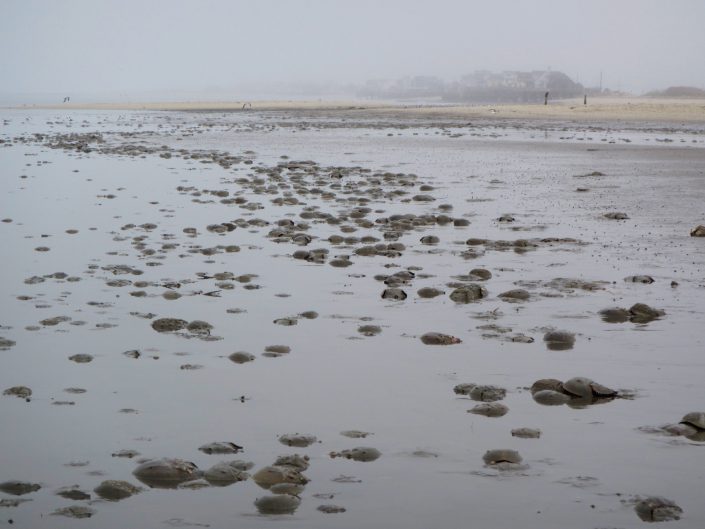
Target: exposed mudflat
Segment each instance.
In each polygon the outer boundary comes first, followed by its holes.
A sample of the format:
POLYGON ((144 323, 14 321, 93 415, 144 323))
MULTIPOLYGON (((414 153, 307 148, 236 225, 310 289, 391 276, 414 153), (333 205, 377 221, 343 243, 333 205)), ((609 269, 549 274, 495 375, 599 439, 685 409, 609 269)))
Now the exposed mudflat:
POLYGON ((0 116, 0 273, 0 525, 34 528, 219 527, 356 528, 635 528, 656 520, 675 528, 704 527, 705 377, 705 238, 690 233, 705 222, 705 125, 461 120, 446 116, 367 115, 357 119, 352 111, 186 112, 3 110, 0 116))

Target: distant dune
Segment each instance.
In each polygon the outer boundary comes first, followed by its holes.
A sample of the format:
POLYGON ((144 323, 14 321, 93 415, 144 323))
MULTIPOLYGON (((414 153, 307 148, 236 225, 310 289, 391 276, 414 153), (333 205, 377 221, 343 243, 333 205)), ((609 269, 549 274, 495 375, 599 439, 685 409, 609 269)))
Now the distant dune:
POLYGON ((661 91, 655 91, 645 94, 650 97, 682 98, 705 98, 705 90, 696 87, 688 86, 673 86, 661 91))

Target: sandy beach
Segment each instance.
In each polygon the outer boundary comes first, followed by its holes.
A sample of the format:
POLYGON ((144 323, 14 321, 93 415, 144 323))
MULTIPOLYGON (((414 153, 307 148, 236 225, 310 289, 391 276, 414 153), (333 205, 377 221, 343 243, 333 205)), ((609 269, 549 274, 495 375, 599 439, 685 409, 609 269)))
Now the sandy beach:
POLYGON ((705 219, 705 136, 696 103, 642 102, 571 108, 571 104, 528 107, 406 107, 254 102, 251 110, 208 104, 131 110, 119 107, 0 110, 1 204, 0 238, 5 248, 0 288, 0 422, 4 426, 0 454, 0 515, 22 528, 231 527, 298 529, 354 529, 644 527, 645 522, 667 520, 674 529, 705 527, 702 491, 703 345, 705 238, 690 235, 705 219))
POLYGON ((352 112, 357 115, 435 118, 459 118, 530 119, 590 121, 682 122, 705 123, 705 99, 665 99, 640 97, 624 98, 590 98, 585 106, 582 99, 554 101, 547 105, 535 104, 451 105, 388 103, 352 100, 346 101, 313 101, 281 100, 259 101, 254 100, 209 102, 176 102, 108 103, 94 104, 70 103, 48 106, 39 106, 35 108, 75 110, 83 109, 98 110, 207 111, 227 111, 250 110, 267 111, 352 112))

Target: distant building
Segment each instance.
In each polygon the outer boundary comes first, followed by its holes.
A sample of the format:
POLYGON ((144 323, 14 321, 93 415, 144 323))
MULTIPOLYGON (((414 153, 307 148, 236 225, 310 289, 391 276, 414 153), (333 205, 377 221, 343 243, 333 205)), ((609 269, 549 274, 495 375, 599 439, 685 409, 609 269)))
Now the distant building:
POLYGON ((528 72, 514 71, 494 72, 482 70, 463 76, 459 81, 448 83, 434 76, 411 76, 393 80, 370 80, 357 91, 358 97, 392 99, 442 98, 447 101, 458 102, 490 103, 509 102, 543 102, 545 92, 550 92, 550 99, 560 99, 581 96, 585 93, 583 86, 574 82, 564 73, 551 71, 534 71, 528 72))
POLYGON ((548 71, 533 71, 529 72, 513 71, 506 71, 498 73, 482 70, 462 77, 459 82, 452 84, 444 94, 444 99, 451 101, 474 102, 542 102, 545 92, 550 92, 551 99, 559 99, 580 96, 585 92, 583 86, 572 81, 568 76, 561 72, 548 71))

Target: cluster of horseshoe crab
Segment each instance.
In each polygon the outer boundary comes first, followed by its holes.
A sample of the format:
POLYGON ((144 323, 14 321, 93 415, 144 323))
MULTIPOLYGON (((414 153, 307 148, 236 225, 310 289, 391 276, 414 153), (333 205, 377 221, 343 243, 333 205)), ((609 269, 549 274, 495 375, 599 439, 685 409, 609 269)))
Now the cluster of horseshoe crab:
POLYGON ((575 377, 563 382, 557 379, 540 379, 533 383, 530 389, 533 398, 537 403, 548 406, 552 406, 566 404, 572 407, 583 407, 587 405, 607 402, 619 398, 630 398, 634 396, 625 392, 621 393, 585 377, 575 377))
MULTIPOLYGON (((552 379, 539 379, 529 388, 533 398, 537 403, 548 406, 565 405, 576 408, 583 408, 590 405, 608 402, 615 399, 630 399, 634 397, 633 391, 617 391, 585 377, 576 377, 563 381, 552 379)), ((461 383, 453 388, 454 393, 482 402, 467 412, 488 417, 501 417, 509 411, 508 407, 498 402, 506 397, 506 389, 496 386, 471 383, 461 383)), ((683 512, 681 508, 671 500, 657 496, 633 499, 634 509, 640 519, 647 522, 659 522, 679 520, 683 512)), ((682 436, 692 441, 705 442, 705 412, 689 412, 677 424, 668 424, 658 427, 644 427, 639 429, 649 433, 659 433, 671 436, 682 436)), ((529 468, 517 450, 505 448, 487 450, 483 457, 485 466, 501 472, 517 472, 529 468)), ((541 438, 542 432, 537 429, 524 427, 511 430, 511 436, 528 439, 541 438)))
MULTIPOLYGON (((254 467, 254 462, 238 459, 217 462, 203 471, 194 462, 176 458, 140 459, 132 474, 140 482, 150 488, 163 489, 200 489, 210 487, 224 487, 250 480, 268 493, 257 498, 254 504, 259 513, 265 515, 293 514, 301 504, 301 496, 310 480, 304 473, 309 467, 310 456, 292 453, 277 457, 271 465, 260 468, 250 475, 249 471, 254 467)), ((117 502, 143 492, 144 488, 122 480, 104 480, 92 490, 98 498, 105 501, 117 502)), ((375 461, 383 454, 373 447, 357 447, 329 453, 331 458, 343 458, 361 462, 375 461)), ((15 481, 0 482, 0 492, 18 497, 38 491, 42 486, 38 483, 15 481)), ((211 455, 236 454, 244 449, 232 442, 212 442, 199 447, 200 452, 211 455)), ((279 438, 280 443, 289 447, 305 448, 319 441, 312 434, 283 434, 279 438)), ((58 509, 52 514, 74 518, 89 518, 97 512, 88 506, 76 504, 58 509)), ((91 493, 82 490, 77 486, 68 486, 56 490, 57 495, 68 500, 93 502, 91 493)), ((317 507, 318 511, 329 514, 346 512, 346 508, 339 505, 323 504, 317 507)), ((340 432, 346 438, 366 438, 370 433, 356 430, 340 432)), ((0 506, 16 506, 27 500, 18 498, 14 500, 4 500, 0 506)), ((113 455, 123 457, 133 457, 136 453, 113 455)), ((313 495, 322 498, 326 495, 313 495)))

